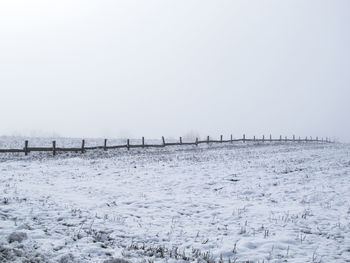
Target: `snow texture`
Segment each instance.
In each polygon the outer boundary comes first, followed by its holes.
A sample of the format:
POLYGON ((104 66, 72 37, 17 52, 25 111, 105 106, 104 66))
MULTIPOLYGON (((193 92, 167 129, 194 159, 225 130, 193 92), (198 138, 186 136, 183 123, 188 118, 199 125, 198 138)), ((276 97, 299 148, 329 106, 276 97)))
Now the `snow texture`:
POLYGON ((9 243, 15 242, 19 242, 20 244, 23 240, 27 239, 27 234, 23 232, 14 232, 10 234, 7 240, 8 240, 9 243))
MULTIPOLYGON (((0 154, 0 262, 103 262, 107 263, 166 262, 284 262, 350 262, 350 146, 345 144, 301 143, 232 143, 210 145, 173 147, 154 149, 92 151, 84 154, 60 153, 54 157, 49 153, 11 154, 0 154)), ((13 145, 12 141, 7 142, 4 138, 1 145, 13 145)))

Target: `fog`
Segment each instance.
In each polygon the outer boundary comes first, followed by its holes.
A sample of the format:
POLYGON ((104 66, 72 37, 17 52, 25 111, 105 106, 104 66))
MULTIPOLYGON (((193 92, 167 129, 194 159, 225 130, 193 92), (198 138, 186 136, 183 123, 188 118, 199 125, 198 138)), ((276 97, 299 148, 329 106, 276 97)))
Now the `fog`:
POLYGON ((143 136, 147 138, 176 137, 192 132, 201 135, 241 137, 243 133, 252 136, 272 135, 333 137, 350 143, 349 101, 350 95, 350 1, 205 1, 201 0, 151 1, 89 1, 26 1, 6 0, 0 2, 0 135, 25 135, 117 138, 126 136, 134 138, 143 136))

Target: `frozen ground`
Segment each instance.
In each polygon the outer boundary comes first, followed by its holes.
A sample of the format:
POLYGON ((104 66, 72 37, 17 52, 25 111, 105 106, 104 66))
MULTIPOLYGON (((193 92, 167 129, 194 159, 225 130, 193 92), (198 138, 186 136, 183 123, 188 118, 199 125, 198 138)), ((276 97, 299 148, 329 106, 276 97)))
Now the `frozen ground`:
POLYGON ((238 144, 169 147, 162 149, 95 151, 84 154, 63 154, 53 157, 48 153, 32 153, 26 157, 21 154, 0 154, 0 262, 114 262, 109 260, 118 258, 133 262, 230 262, 281 262, 350 262, 350 146, 345 144, 295 143, 283 144, 238 144))

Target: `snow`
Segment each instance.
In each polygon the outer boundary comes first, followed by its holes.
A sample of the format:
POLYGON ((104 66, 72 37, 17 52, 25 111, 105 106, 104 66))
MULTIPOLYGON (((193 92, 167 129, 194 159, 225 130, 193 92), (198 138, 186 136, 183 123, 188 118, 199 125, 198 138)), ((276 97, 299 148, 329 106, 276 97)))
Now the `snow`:
MULTIPOLYGON (((0 262, 21 262, 25 259, 35 262, 124 262, 171 262, 221 262, 248 262, 350 262, 350 146, 346 144, 302 143, 232 143, 209 145, 124 150, 91 151, 84 154, 60 153, 54 157, 49 153, 11 154, 0 154, 0 262), (26 234, 27 238, 17 242, 7 242, 14 233, 26 234)), ((13 145, 13 141, 4 138, 1 145, 13 145)), ((70 140, 64 139, 62 144, 70 140)))

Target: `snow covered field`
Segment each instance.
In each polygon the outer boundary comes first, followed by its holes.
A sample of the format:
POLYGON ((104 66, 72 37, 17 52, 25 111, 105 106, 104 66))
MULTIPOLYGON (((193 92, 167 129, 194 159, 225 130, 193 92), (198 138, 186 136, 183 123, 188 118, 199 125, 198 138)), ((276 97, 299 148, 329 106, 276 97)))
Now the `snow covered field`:
POLYGON ((298 143, 232 144, 223 144, 133 150, 93 151, 83 155, 61 153, 55 157, 48 153, 31 153, 28 157, 21 154, 0 154, 0 262, 124 262, 159 262, 350 262, 350 146, 345 144, 298 143))

